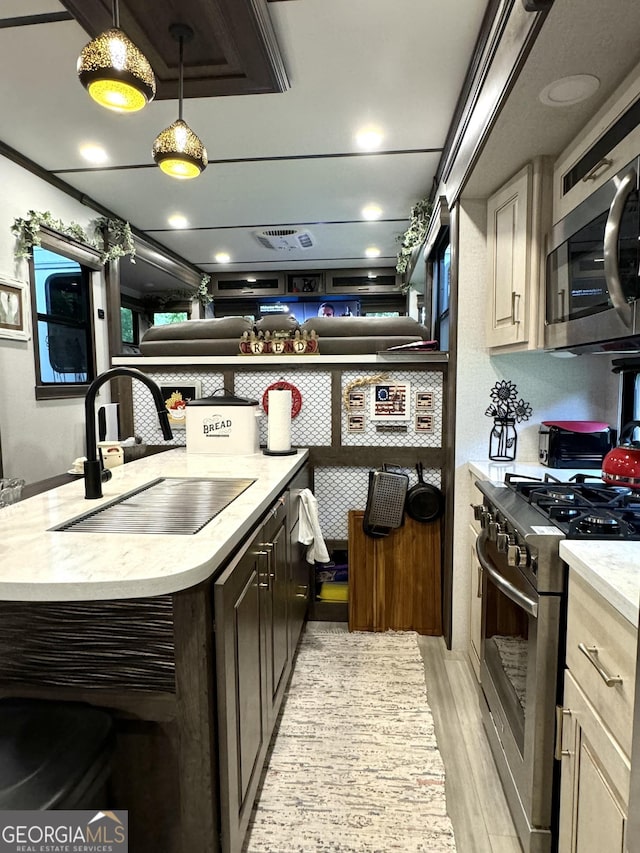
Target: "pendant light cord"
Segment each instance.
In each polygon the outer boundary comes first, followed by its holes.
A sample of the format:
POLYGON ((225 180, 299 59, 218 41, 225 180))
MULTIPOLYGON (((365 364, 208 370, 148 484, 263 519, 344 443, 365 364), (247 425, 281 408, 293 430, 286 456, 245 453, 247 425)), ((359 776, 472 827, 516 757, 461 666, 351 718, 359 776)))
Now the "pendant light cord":
POLYGON ((112 10, 113 22, 115 28, 119 29, 120 27, 119 4, 119 0, 113 0, 112 6, 112 10))
POLYGON ((179 38, 179 120, 182 120, 183 116, 183 47, 184 39, 182 35, 179 38))

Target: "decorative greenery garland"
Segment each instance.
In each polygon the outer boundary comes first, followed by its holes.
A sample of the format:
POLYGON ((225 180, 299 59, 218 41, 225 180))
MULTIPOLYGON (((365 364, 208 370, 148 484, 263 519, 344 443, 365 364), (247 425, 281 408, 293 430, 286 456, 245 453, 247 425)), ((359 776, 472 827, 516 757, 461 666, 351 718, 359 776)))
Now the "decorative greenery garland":
MULTIPOLYGON (((41 228, 45 226, 59 233, 99 250, 102 264, 128 255, 132 263, 135 263, 135 244, 129 223, 122 220, 99 216, 92 224, 92 237, 88 236, 84 228, 76 222, 66 223, 56 218, 48 211, 41 212, 30 210, 25 218, 16 218, 11 227, 12 233, 16 236, 15 257, 19 259, 31 257, 33 247, 41 245, 41 228)), ((192 300, 196 297, 203 307, 213 302, 213 297, 209 291, 210 275, 203 274, 197 291, 181 290, 167 291, 154 297, 154 303, 162 306, 168 302, 179 300, 192 300)))
POLYGON ((204 308, 214 300, 208 289, 208 285, 210 281, 210 276, 203 273, 198 289, 194 291, 183 289, 179 289, 160 291, 147 297, 146 303, 150 312, 156 311, 164 308, 164 306, 170 303, 184 301, 192 301, 196 298, 204 308))
POLYGON ((93 238, 89 237, 83 227, 74 221, 68 224, 56 218, 48 211, 42 212, 30 210, 25 218, 16 218, 11 227, 12 233, 16 235, 15 258, 27 258, 31 256, 33 247, 41 245, 40 229, 44 226, 84 244, 97 249, 101 252, 101 262, 103 263, 128 255, 135 263, 135 246, 129 222, 100 216, 93 224, 93 238))
POLYGON ((396 270, 400 273, 406 272, 413 249, 424 241, 427 233, 433 207, 432 202, 427 199, 422 199, 415 204, 411 209, 411 222, 405 233, 397 238, 401 245, 397 258, 396 270))

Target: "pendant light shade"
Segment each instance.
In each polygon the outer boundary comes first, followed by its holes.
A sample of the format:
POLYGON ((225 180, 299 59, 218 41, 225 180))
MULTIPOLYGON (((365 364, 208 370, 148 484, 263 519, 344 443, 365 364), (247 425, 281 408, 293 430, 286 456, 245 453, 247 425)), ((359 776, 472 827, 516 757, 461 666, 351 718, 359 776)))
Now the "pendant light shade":
POLYGON ((170 33, 179 41, 180 50, 179 59, 179 116, 177 120, 160 132, 154 141, 152 151, 154 160, 161 170, 172 177, 180 179, 189 179, 197 177, 206 168, 208 160, 206 149, 199 138, 182 118, 183 110, 183 42, 193 37, 193 31, 187 25, 171 25, 170 33))
POLYGON ((119 27, 119 13, 118 0, 114 0, 113 5, 114 27, 100 34, 83 48, 78 60, 77 69, 79 80, 95 101, 106 108, 118 112, 134 112, 141 109, 154 98, 156 90, 155 75, 148 60, 119 27))

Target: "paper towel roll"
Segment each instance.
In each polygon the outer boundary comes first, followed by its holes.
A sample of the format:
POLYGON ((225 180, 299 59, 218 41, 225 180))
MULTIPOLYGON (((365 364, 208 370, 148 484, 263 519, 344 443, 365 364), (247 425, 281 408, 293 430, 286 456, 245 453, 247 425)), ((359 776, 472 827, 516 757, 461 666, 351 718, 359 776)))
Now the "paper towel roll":
POLYGON ((291 390, 276 389, 268 391, 268 426, 267 449, 271 452, 288 452, 291 448, 291 413, 292 397, 291 390))
POLYGON ((96 441, 113 441, 117 442, 119 439, 119 403, 109 403, 100 406, 98 410, 97 430, 96 441))

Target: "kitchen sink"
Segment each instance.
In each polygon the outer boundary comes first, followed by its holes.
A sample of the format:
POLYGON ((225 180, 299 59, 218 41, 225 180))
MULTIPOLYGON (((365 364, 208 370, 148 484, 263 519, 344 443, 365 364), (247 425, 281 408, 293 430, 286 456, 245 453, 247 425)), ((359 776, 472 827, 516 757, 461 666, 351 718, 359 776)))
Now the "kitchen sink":
POLYGON ((255 479, 227 478, 163 478, 156 479, 101 506, 54 527, 52 531, 70 531, 94 533, 154 534, 192 535, 198 532, 254 483, 255 479))

